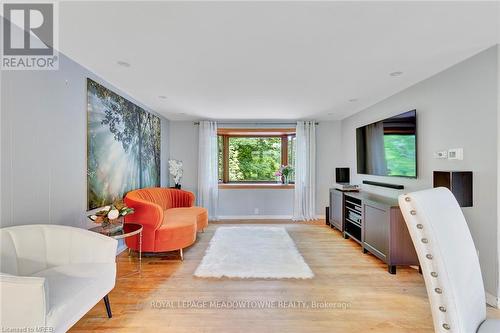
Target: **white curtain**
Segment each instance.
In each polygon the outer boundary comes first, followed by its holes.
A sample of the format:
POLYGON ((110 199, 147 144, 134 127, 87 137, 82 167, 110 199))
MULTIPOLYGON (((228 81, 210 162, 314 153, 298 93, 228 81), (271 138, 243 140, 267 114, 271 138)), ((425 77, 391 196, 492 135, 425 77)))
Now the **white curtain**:
POLYGON ((212 121, 200 121, 199 126, 199 142, 198 165, 198 190, 197 197, 198 205, 207 209, 210 220, 217 220, 218 218, 217 212, 218 208, 218 153, 217 130, 217 123, 212 121))
POLYGON ((315 207, 315 172, 316 150, 316 126, 314 121, 298 121, 296 129, 296 149, 295 172, 295 180, 294 203, 293 220, 298 221, 316 220, 315 207))

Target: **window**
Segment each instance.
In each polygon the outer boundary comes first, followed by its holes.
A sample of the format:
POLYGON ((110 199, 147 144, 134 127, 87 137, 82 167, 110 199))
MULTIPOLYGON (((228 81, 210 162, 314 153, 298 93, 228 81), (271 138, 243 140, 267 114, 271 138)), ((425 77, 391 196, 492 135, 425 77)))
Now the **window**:
MULTIPOLYGON (((281 165, 294 165, 295 159, 295 129, 219 129, 218 143, 219 151, 219 181, 223 183, 275 183, 281 180, 274 175, 279 169, 281 165)), ((294 179, 293 173, 290 178, 291 183, 294 179)))

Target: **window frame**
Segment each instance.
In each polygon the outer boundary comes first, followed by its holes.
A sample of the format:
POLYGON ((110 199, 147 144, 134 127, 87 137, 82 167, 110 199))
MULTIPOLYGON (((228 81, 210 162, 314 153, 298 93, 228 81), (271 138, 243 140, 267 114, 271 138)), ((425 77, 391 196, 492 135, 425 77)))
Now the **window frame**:
POLYGON ((229 140, 231 137, 250 138, 267 137, 265 138, 277 137, 281 138, 281 165, 288 165, 288 137, 297 135, 295 128, 219 128, 217 135, 222 137, 222 178, 219 182, 219 186, 226 187, 224 186, 238 185, 242 186, 255 184, 256 186, 263 185, 272 186, 277 188, 281 188, 293 186, 294 182, 290 182, 291 186, 284 185, 276 187, 277 183, 276 181, 268 181, 264 180, 260 181, 253 180, 231 181, 229 179, 229 140))

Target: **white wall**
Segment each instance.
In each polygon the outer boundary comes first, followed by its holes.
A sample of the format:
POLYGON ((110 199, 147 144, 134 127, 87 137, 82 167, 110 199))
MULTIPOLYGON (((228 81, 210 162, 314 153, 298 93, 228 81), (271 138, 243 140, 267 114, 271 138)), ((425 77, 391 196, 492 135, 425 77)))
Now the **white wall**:
MULTIPOLYGON (((89 77, 149 110, 127 95, 60 53, 59 71, 1 71, 1 207, 0 226, 41 223, 62 224, 83 227, 90 225, 86 215, 86 197, 87 115, 86 78, 89 77)), ((161 176, 163 185, 167 180, 167 169, 165 165, 169 155, 168 148, 168 121, 162 117, 162 140, 161 153, 162 159, 161 176)))
MULTIPOLYGON (((497 99, 498 95, 497 74, 497 47, 487 50, 364 110, 342 121, 342 142, 346 165, 351 166, 351 181, 359 184, 363 180, 374 180, 405 185, 405 191, 412 191, 432 187, 432 170, 473 170, 474 196, 474 207, 463 209, 476 245, 479 251, 486 291, 492 295, 498 295, 498 239, 497 235, 498 189, 498 128, 497 99), (417 109, 418 143, 418 180, 398 178, 360 175, 356 174, 356 165, 355 128, 412 109, 417 109), (445 149, 461 147, 464 149, 464 161, 433 159, 433 152, 445 149)), ((395 197, 402 192, 370 186, 363 186, 367 190, 395 197)))
MULTIPOLYGON (((190 191, 196 194, 197 190, 198 150, 198 126, 194 125, 193 121, 170 121, 170 134, 169 145, 170 159, 174 159, 183 161, 184 174, 181 183, 183 189, 190 191)), ((172 178, 170 183, 173 184, 172 178)))
MULTIPOLYGON (((219 189, 219 215, 223 218, 290 218, 293 213, 293 190, 275 189, 219 189), (254 213, 257 208, 259 213, 254 213)), ((317 214, 323 216, 325 208, 328 204, 328 192, 334 181, 334 169, 341 159, 341 151, 340 140, 341 134, 339 121, 326 121, 319 124, 317 130, 317 159, 316 172, 317 176, 316 207, 317 214)), ((182 160, 184 164, 184 176, 182 182, 183 188, 196 193, 197 181, 198 126, 194 125, 192 121, 170 121, 170 158, 182 160)))
POLYGON ((335 184, 335 167, 343 167, 342 163, 341 126, 341 121, 320 121, 317 128, 316 141, 316 212, 319 215, 323 216, 325 213, 325 207, 329 205, 329 189, 335 184))

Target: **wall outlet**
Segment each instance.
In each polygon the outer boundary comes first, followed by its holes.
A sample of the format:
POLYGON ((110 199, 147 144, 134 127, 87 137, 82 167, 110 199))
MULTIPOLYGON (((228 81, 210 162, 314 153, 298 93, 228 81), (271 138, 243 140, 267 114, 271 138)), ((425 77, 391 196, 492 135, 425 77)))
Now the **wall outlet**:
POLYGON ((259 208, 254 208, 254 214, 257 215, 259 214, 259 208))
POLYGON ((453 149, 449 149, 448 152, 448 159, 464 160, 463 159, 463 148, 455 148, 453 149))
POLYGON ((434 153, 434 158, 437 159, 444 159, 448 158, 448 151, 444 150, 445 151, 439 151, 434 153))

